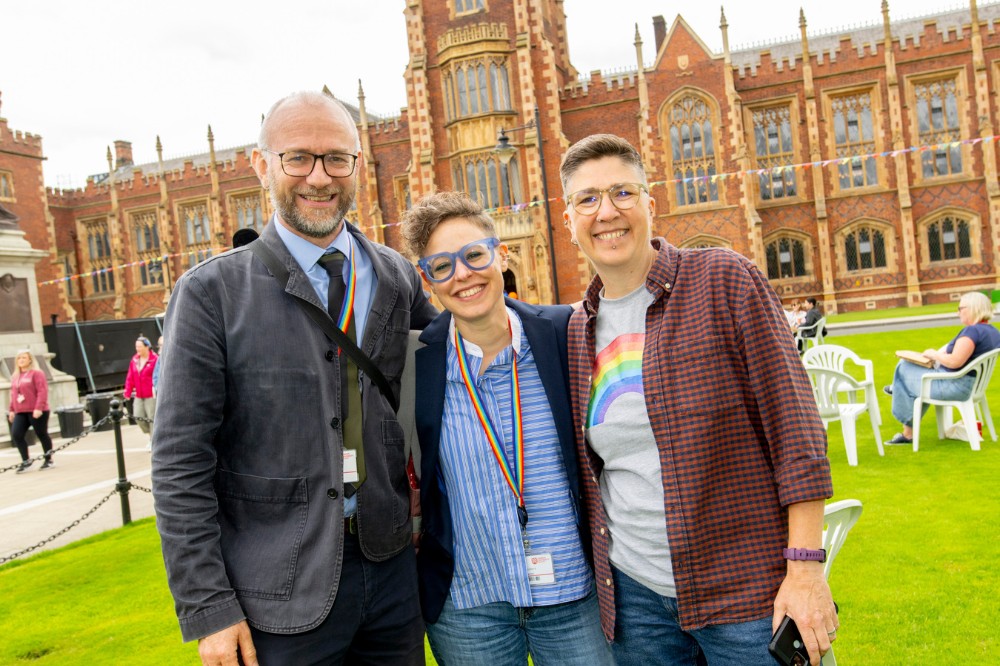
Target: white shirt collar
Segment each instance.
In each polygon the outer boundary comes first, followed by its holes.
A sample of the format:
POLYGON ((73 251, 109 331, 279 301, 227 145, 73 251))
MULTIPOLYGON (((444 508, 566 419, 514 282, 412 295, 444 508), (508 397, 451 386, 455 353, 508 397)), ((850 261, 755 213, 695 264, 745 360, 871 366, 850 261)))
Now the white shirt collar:
MULTIPOLYGON (((518 316, 511 308, 505 307, 508 316, 508 320, 511 330, 512 346, 515 353, 520 356, 521 354, 521 341, 522 325, 518 316)), ((483 358, 482 349, 474 343, 468 340, 462 339, 467 353, 483 358)), ((453 315, 449 323, 449 340, 453 340, 455 332, 455 320, 453 315)))

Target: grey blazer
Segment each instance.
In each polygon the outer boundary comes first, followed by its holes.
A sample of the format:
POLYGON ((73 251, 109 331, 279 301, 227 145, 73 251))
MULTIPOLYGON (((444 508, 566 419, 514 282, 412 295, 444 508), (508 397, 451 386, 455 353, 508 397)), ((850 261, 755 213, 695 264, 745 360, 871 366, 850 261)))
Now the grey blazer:
MULTIPOLYGON (((167 311, 165 337, 171 341, 170 362, 162 367, 153 450, 153 491, 165 565, 184 640, 198 639, 246 618, 255 628, 276 633, 297 633, 319 626, 333 604, 340 577, 343 530, 342 433, 340 426, 340 368, 335 347, 295 301, 296 296, 322 307, 310 282, 280 240, 272 220, 261 237, 291 273, 285 290, 246 246, 212 258, 185 273, 177 283, 167 311)), ((367 478, 357 495, 361 550, 372 560, 384 560, 402 551, 411 539, 403 432, 388 402, 366 376, 361 379, 367 478)), ((354 226, 346 226, 371 259, 379 281, 360 346, 380 368, 398 395, 409 329, 422 329, 435 315, 413 266, 395 251, 367 240, 354 226)))

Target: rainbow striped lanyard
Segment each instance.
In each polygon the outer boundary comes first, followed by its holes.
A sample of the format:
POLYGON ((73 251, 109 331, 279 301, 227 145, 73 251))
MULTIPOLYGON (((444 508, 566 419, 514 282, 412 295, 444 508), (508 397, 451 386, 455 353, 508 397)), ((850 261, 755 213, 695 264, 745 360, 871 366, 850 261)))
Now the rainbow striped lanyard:
MULTIPOLYGON (((523 423, 517 365, 517 354, 513 353, 511 380, 512 392, 512 428, 514 456, 514 464, 512 468, 503 447, 502 431, 495 427, 486 411, 474 381, 467 361, 464 343, 456 326, 454 339, 461 375, 474 409, 507 484, 517 500, 517 511, 522 533, 526 530, 528 515, 525 505, 523 492, 524 480, 524 448, 523 423)), ((512 331, 508 320, 508 330, 512 331)))
POLYGON ((353 242, 349 242, 349 254, 347 262, 347 275, 343 277, 346 287, 337 325, 343 332, 347 333, 353 314, 357 285, 357 280, 354 259, 354 246, 353 242))

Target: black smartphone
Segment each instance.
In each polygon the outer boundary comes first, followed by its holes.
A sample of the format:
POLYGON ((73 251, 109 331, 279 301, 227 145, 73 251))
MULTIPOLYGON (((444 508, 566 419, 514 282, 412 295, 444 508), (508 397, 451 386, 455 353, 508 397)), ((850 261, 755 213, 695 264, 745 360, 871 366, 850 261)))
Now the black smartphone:
POLYGON ((792 617, 785 616, 771 640, 768 646, 769 651, 779 664, 783 666, 810 666, 809 656, 799 631, 792 617))

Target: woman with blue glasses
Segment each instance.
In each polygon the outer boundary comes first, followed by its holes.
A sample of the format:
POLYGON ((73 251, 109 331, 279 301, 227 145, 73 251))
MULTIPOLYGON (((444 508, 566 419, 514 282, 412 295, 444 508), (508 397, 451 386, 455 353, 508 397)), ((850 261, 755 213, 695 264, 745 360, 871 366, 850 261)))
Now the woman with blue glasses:
POLYGON ((423 531, 417 558, 422 607, 430 645, 439 664, 524 665, 530 653, 536 666, 611 663, 609 650, 600 628, 593 577, 581 544, 577 467, 568 397, 566 328, 572 309, 567 306, 534 306, 504 297, 503 289, 509 249, 496 236, 495 224, 477 203, 459 193, 438 193, 425 198, 406 214, 402 230, 423 276, 445 310, 423 331, 415 358, 416 395, 415 416, 421 449, 421 496, 423 531))

